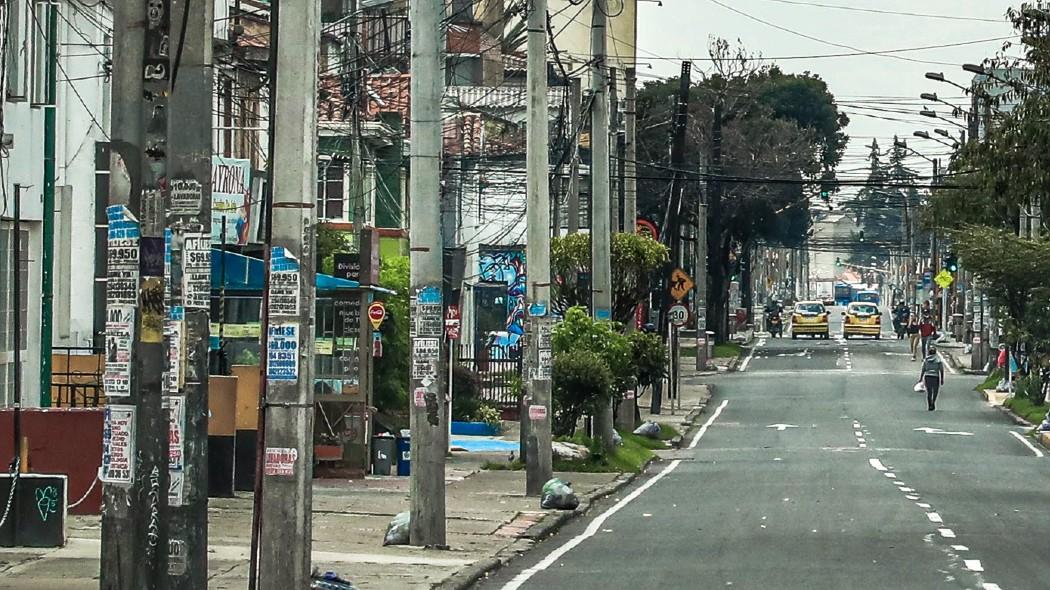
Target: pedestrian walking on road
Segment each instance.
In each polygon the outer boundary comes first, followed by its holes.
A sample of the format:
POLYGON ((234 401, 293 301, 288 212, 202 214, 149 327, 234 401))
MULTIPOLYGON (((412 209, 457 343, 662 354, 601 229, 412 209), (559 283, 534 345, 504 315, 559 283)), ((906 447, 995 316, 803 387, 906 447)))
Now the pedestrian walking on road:
POLYGON ((944 385, 944 367, 942 362, 937 353, 936 345, 930 345, 928 348, 928 353, 923 362, 920 375, 920 379, 923 383, 927 394, 928 411, 934 411, 940 387, 944 385))
POLYGON ((919 325, 916 319, 913 317, 908 320, 906 331, 909 337, 910 341, 911 360, 913 361, 918 360, 916 356, 919 348, 920 339, 919 330, 919 325))
POLYGON ((923 359, 928 356, 933 338, 936 333, 936 328, 932 322, 932 317, 925 314, 919 326, 919 333, 921 341, 923 359))

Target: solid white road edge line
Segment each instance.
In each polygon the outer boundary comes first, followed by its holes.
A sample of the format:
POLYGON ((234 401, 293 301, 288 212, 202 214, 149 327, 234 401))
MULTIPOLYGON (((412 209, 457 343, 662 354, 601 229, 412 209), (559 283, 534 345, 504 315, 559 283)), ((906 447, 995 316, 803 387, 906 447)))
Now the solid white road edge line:
POLYGON ((757 350, 765 344, 765 340, 760 339, 751 349, 748 355, 738 368, 738 372, 742 372, 746 371, 747 367, 754 357, 757 350))
POLYGON ((942 352, 937 351, 938 356, 941 360, 944 366, 948 369, 949 373, 954 375, 958 373, 956 370, 947 360, 944 356, 942 352))
POLYGON ((706 433, 708 429, 720 415, 727 405, 729 400, 727 399, 720 404, 716 410, 700 429, 694 437, 689 445, 688 449, 695 449, 701 439, 706 433))
MULTIPOLYGON (((640 496, 660 480, 672 472, 681 464, 681 460, 674 460, 651 479, 619 501, 592 521, 584 531, 555 550, 537 564, 521 572, 505 585, 501 590, 517 590, 536 574, 547 569, 570 551, 587 539, 595 535, 609 518, 640 496)), ((728 400, 723 400, 715 412, 700 429, 688 448, 694 449, 702 437, 728 404, 728 400)))
POLYGON ((1044 458, 1044 453, 1036 447, 1028 440, 1025 437, 1014 431, 1009 431, 1009 434, 1021 442, 1026 446, 1033 452, 1036 457, 1040 458, 1044 458))

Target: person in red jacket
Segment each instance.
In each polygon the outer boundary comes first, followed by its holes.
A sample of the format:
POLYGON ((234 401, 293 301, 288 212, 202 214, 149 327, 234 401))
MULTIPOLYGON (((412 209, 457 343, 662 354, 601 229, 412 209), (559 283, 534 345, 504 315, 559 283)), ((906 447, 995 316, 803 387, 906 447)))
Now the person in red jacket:
POLYGON ((928 351, 930 343, 936 333, 936 328, 932 322, 932 318, 928 315, 924 315, 922 321, 919 326, 919 333, 921 341, 922 357, 925 358, 928 356, 928 351))

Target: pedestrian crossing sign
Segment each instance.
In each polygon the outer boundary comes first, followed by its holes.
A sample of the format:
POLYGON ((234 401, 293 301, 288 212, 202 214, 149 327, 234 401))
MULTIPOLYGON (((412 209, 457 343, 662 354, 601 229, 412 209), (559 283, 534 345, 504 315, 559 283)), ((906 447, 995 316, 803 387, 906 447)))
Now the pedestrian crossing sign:
POLYGON ((947 288, 952 284, 954 280, 952 275, 947 270, 943 270, 938 274, 937 274, 934 280, 941 288, 947 288))

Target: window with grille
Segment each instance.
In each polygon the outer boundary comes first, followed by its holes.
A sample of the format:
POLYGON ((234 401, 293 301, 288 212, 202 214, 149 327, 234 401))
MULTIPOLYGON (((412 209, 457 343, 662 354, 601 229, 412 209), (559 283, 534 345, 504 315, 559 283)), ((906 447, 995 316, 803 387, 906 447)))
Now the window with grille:
MULTIPOLYGON (((15 325, 14 268, 13 227, 2 227, 0 231, 0 407, 11 407, 14 401, 14 331, 15 325)), ((28 327, 29 233, 23 230, 20 234, 20 253, 19 276, 20 282, 19 315, 21 322, 19 345, 24 361, 27 344, 28 327)))
POLYGON ((344 167, 342 163, 332 160, 321 162, 319 168, 317 195, 317 210, 320 218, 326 220, 347 221, 347 209, 345 205, 344 178, 344 167))

